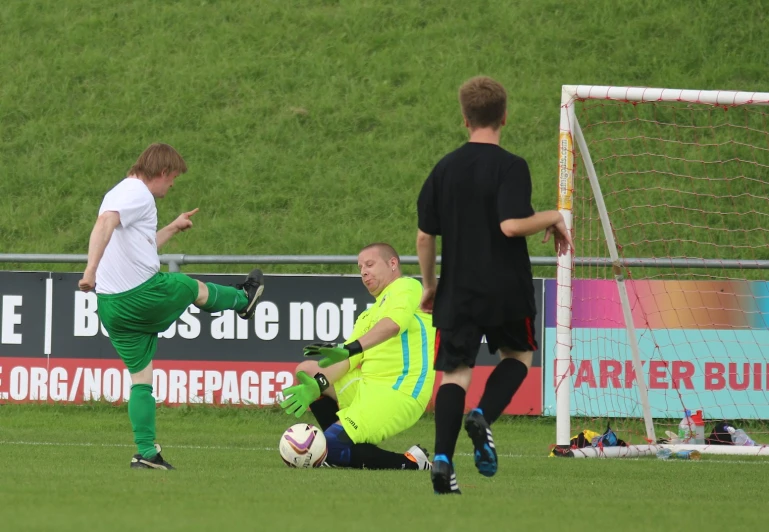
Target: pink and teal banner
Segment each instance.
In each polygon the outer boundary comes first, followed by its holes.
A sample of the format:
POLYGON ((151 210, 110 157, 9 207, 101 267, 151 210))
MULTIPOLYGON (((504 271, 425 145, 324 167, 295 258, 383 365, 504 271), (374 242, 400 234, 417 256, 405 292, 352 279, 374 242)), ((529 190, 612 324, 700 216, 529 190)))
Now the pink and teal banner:
MULTIPOLYGON (((684 409, 703 410, 708 419, 720 418, 769 419, 769 281, 658 281, 626 281, 653 417, 682 417, 684 409)), ((641 416, 641 410, 634 384, 636 380, 616 282, 606 280, 575 280, 573 286, 572 326, 573 414, 589 416, 641 416)), ((556 308, 556 280, 547 280, 545 287, 545 343, 547 351, 545 359, 544 414, 553 414, 555 409, 554 375, 556 308)))

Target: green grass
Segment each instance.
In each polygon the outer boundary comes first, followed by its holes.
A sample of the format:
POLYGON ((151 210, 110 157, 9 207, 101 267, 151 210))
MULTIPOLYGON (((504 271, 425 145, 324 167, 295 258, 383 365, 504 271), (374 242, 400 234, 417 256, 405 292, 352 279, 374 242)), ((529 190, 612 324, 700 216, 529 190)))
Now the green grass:
MULTIPOLYGON (((171 472, 129 470, 128 462, 133 450, 125 406, 98 404, 78 407, 55 405, 5 405, 0 407, 0 520, 6 530, 81 530, 85 528, 117 530, 210 530, 215 527, 248 530, 270 528, 278 530, 437 530, 510 529, 561 530, 578 526, 608 526, 621 530, 656 530, 671 527, 684 531, 705 529, 716 519, 732 529, 760 530, 764 525, 766 460, 706 456, 699 462, 663 462, 653 459, 597 460, 564 460, 545 458, 555 431, 551 420, 506 417, 495 425, 495 437, 500 453, 500 472, 490 480, 478 475, 471 461, 469 440, 461 435, 456 463, 462 497, 434 497, 425 472, 384 472, 336 470, 290 470, 283 465, 276 451, 277 439, 293 418, 271 409, 192 407, 158 409, 158 437, 164 446, 164 454, 179 470, 171 472)), ((388 449, 403 450, 417 441, 432 448, 433 420, 427 416, 413 428, 383 444, 388 449)))
MULTIPOLYGON (((448 0, 201 1, 6 0, 0 4, 0 249, 4 253, 84 253, 100 200, 150 142, 165 141, 180 149, 191 169, 158 207, 161 225, 183 210, 200 207, 194 229, 174 239, 162 252, 197 254, 354 254, 367 242, 386 239, 403 254, 414 254, 415 199, 422 182, 438 158, 464 141, 455 89, 466 78, 481 73, 496 77, 508 87, 510 119, 502 144, 529 160, 534 182, 533 203, 538 210, 554 207, 556 196, 558 115, 561 84, 600 84, 767 91, 766 10, 757 2, 634 0, 467 2, 448 0)), ((542 530, 605 526, 627 530, 706 528, 721 518, 732 528, 763 529, 765 461, 705 457, 700 463, 647 460, 563 461, 544 458, 555 431, 550 420, 509 419, 494 428, 502 454, 500 475, 487 480, 474 473, 466 440, 461 438, 457 465, 465 497, 450 500, 432 497, 425 475, 398 472, 294 471, 284 468, 273 447, 290 419, 270 410, 185 408, 159 410, 159 437, 179 471, 169 474, 129 471, 130 434, 124 408, 0 405, 0 521, 5 529, 210 529, 214 527, 334 530, 357 529, 449 530, 530 528, 542 530)), ((385 445, 400 450, 417 441, 432 445, 430 418, 385 445)), ((354 272, 354 266, 271 266, 270 272, 354 272)), ((187 271, 235 272, 242 266, 185 267, 187 271)), ((532 255, 552 255, 536 236, 528 241, 532 255)), ((80 270, 82 265, 4 265, 12 267, 80 270)), ((639 209, 642 224, 661 218, 655 209, 639 209)), ((630 228, 631 242, 644 241, 645 232, 630 228)), ((638 202, 666 199, 640 192, 638 202)), ((535 274, 552 277, 552 270, 540 268, 535 274)))
MULTIPOLYGON (((534 181, 533 203, 538 210, 554 207, 556 197, 558 113, 561 84, 639 85, 710 89, 769 90, 764 72, 769 56, 763 37, 768 15, 758 2, 739 0, 724 8, 720 1, 613 0, 480 2, 453 0, 224 1, 110 2, 103 0, 7 0, 0 5, 0 79, 0 249, 8 253, 84 253, 102 194, 118 181, 148 143, 162 140, 179 148, 191 168, 159 207, 160 224, 170 222, 180 211, 200 207, 193 230, 173 240, 163 252, 196 254, 354 254, 368 241, 389 240, 403 254, 414 254, 415 199, 422 182, 438 158, 465 140, 456 100, 456 88, 466 78, 481 73, 496 77, 508 87, 510 122, 503 135, 503 145, 529 159, 534 181)), ((353 267, 296 265, 269 268, 273 271, 353 271, 353 267)), ((185 268, 189 271, 241 271, 241 265, 185 268)), ((532 255, 552 255, 552 249, 531 237, 532 255)), ((82 269, 77 264, 54 269, 82 269)))

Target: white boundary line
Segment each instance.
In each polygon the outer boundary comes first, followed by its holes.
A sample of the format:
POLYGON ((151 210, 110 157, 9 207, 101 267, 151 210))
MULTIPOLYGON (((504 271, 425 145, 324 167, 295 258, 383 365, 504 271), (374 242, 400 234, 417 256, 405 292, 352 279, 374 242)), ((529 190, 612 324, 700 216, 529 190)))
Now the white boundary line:
MULTIPOLYGON (((131 448, 136 447, 132 444, 108 443, 70 442, 51 442, 29 441, 20 441, 0 440, 0 445, 34 446, 69 447, 98 447, 131 448)), ((278 451, 278 447, 259 447, 237 446, 216 446, 194 445, 171 445, 163 444, 163 449, 182 449, 205 450, 247 451, 266 452, 273 452, 278 451)), ((528 456, 517 454, 499 454, 500 457, 509 458, 525 458, 528 456)), ((459 456, 473 456, 472 453, 455 453, 459 456)))
MULTIPOLYGON (((108 443, 70 442, 46 442, 24 441, 10 441, 0 440, 0 445, 36 446, 87 447, 101 447, 132 448, 136 446, 132 444, 108 443)), ((266 452, 279 450, 278 448, 266 447, 259 448, 255 447, 225 446, 182 445, 167 445, 163 444, 163 449, 169 448, 207 450, 218 450, 261 451, 266 452)))
MULTIPOLYGON (((35 446, 70 447, 100 447, 131 448, 136 447, 132 444, 109 443, 69 442, 50 442, 18 441, 0 440, 0 445, 35 446)), ((227 451, 241 451, 274 452, 279 450, 275 447, 220 446, 190 445, 163 445, 164 449, 222 450, 227 451)), ((757 465, 769 465, 769 460, 735 460, 713 459, 708 458, 703 462, 710 463, 740 464, 757 465)), ((502 458, 531 459, 550 458, 546 455, 538 456, 516 454, 502 454, 497 455, 502 458)), ((622 462, 633 461, 641 459, 648 460, 648 456, 643 458, 626 458, 615 462, 622 462)), ((456 455, 466 457, 473 456, 473 453, 456 453, 456 455)), ((668 460, 671 462, 684 462, 680 460, 668 460)), ((569 460, 560 458, 554 460, 569 460)))

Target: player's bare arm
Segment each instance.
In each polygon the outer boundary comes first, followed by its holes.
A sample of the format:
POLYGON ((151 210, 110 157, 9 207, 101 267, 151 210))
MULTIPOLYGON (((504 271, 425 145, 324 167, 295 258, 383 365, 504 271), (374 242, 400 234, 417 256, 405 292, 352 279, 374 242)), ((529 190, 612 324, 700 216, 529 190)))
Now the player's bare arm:
POLYGON ((420 307, 425 312, 432 312, 435 295, 437 287, 436 266, 436 237, 418 229, 416 245, 417 249, 418 259, 422 276, 423 292, 420 307))
POLYGON ((555 236, 555 242, 556 252, 560 255, 565 254, 569 248, 573 248, 573 243, 570 234, 566 227, 563 217, 559 211, 553 210, 538 212, 531 216, 526 218, 516 219, 508 219, 501 222, 500 227, 503 233, 508 237, 524 237, 533 235, 542 231, 546 231, 543 242, 548 242, 551 236, 555 236))
POLYGON ((118 212, 114 211, 106 211, 99 216, 90 235, 87 264, 82 279, 78 282, 78 286, 81 291, 87 292, 95 289, 96 279, 96 272, 105 250, 110 240, 115 229, 120 223, 120 216, 118 212))
POLYGON ((193 225, 191 217, 199 211, 199 207, 190 211, 180 214, 175 220, 165 227, 160 230, 156 233, 156 243, 158 250, 164 245, 176 234, 190 229, 193 225))
POLYGON ((504 220, 500 223, 500 227, 505 236, 510 237, 527 237, 538 233, 563 221, 562 215, 556 210, 545 211, 537 212, 531 216, 526 218, 516 218, 504 220))

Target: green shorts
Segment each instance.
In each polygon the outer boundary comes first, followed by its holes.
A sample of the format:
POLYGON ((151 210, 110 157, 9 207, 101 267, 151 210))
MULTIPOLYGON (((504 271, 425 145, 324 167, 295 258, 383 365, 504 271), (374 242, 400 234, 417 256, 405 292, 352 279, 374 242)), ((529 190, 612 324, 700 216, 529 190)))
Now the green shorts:
POLYGON ((97 294, 98 307, 97 312, 102 323, 109 334, 111 342, 131 373, 136 373, 147 367, 153 359, 157 346, 158 334, 163 332, 182 315, 198 296, 198 281, 180 273, 171 273, 159 272, 139 286, 125 292, 114 294, 97 294))
POLYGON ((354 443, 369 443, 377 445, 386 439, 404 431, 414 425, 425 411, 425 407, 409 395, 385 385, 367 382, 363 379, 360 368, 351 370, 334 384, 340 409, 337 415, 347 434, 354 443))

